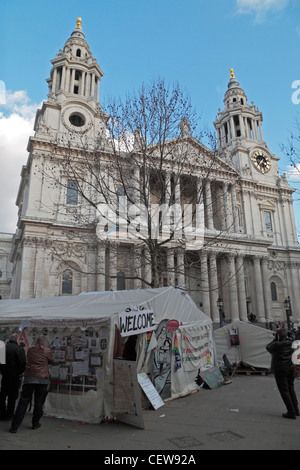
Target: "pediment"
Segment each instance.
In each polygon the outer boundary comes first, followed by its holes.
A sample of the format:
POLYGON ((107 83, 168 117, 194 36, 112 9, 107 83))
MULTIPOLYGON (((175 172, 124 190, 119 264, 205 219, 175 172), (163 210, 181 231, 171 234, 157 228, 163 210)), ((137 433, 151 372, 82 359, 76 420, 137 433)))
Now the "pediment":
MULTIPOLYGON (((175 166, 179 163, 183 166, 189 168, 190 172, 194 169, 198 173, 208 176, 209 172, 211 176, 224 174, 224 178, 238 178, 239 174, 233 164, 228 159, 226 160, 217 155, 216 153, 207 147, 201 142, 190 136, 188 136, 183 138, 173 139, 165 143, 167 149, 165 153, 166 157, 164 160, 166 164, 169 162, 175 166)), ((159 145, 152 148, 157 147, 159 156, 159 145)))

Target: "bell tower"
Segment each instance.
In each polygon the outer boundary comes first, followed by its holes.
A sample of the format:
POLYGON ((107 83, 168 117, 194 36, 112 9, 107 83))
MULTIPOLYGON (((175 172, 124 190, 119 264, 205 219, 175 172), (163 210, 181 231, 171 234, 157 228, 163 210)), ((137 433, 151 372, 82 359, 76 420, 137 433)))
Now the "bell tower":
POLYGON ((62 103, 72 95, 76 95, 76 98, 85 99, 94 108, 99 100, 100 83, 103 73, 96 61, 93 57, 85 38, 81 25, 82 21, 79 17, 75 28, 70 37, 65 44, 64 49, 59 51, 54 60, 51 61, 53 66, 50 76, 48 80, 49 92, 48 96, 49 100, 59 103, 62 103))
POLYGON ((217 117, 214 124, 217 133, 218 151, 220 155, 230 159, 237 170, 256 179, 278 176, 277 169, 277 162, 278 158, 271 154, 263 138, 262 125, 263 118, 262 114, 253 102, 248 104, 247 97, 235 76, 233 68, 230 68, 230 78, 227 89, 224 96, 224 107, 223 111, 219 110, 217 117), (274 165, 272 160, 276 162, 274 165))
POLYGON ((82 19, 78 18, 74 29, 69 39, 51 62, 52 67, 48 81, 48 100, 43 103, 42 109, 38 110, 35 122, 35 138, 41 138, 52 141, 56 141, 69 133, 80 136, 84 135, 92 139, 105 131, 107 116, 101 109, 99 100, 100 84, 103 73, 96 59, 93 57, 82 29, 82 19))

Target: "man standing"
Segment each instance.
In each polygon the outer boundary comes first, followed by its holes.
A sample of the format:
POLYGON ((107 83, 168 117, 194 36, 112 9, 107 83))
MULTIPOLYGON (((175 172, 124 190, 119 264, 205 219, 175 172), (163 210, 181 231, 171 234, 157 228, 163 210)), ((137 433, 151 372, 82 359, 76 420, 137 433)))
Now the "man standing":
POLYGON ((32 399, 34 393, 34 407, 32 421, 32 429, 38 429, 41 425, 39 422, 43 414, 43 408, 48 392, 48 387, 50 379, 49 370, 49 364, 53 363, 54 361, 50 348, 46 346, 46 342, 44 336, 38 336, 35 346, 29 348, 27 356, 27 363, 24 375, 24 380, 21 394, 19 402, 11 424, 10 432, 16 433, 18 428, 21 424, 25 415, 28 406, 32 399))
POLYGON ((12 419, 14 413, 16 400, 17 400, 20 383, 20 377, 25 370, 26 360, 25 350, 18 344, 18 334, 16 333, 11 335, 6 345, 5 358, 6 356, 5 364, 0 364, 0 371, 2 375, 0 398, 0 420, 7 420, 12 419))
POLYGON ((287 412, 282 415, 285 418, 292 419, 296 419, 296 416, 300 416, 297 397, 294 388, 294 376, 295 366, 292 360, 293 350, 292 346, 293 342, 292 338, 288 337, 288 331, 285 329, 279 329, 276 334, 275 339, 267 345, 266 349, 272 356, 272 365, 277 386, 281 396, 287 408, 287 412))

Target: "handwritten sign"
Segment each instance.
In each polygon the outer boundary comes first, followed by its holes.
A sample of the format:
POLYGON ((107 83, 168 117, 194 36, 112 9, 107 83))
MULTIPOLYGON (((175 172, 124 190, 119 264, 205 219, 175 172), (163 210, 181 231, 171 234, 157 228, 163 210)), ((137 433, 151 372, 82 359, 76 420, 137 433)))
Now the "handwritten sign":
POLYGON ((155 410, 159 408, 164 405, 164 403, 154 386, 145 372, 143 373, 138 374, 137 378, 139 383, 149 400, 155 410))
POLYGON ((127 308, 124 312, 119 313, 119 329, 122 337, 124 337, 139 334, 145 332, 151 331, 156 329, 156 327, 154 319, 154 315, 153 311, 145 309, 143 306, 132 306, 127 308))
POLYGON ((211 355, 210 346, 209 329, 205 326, 192 326, 190 327, 181 327, 181 333, 182 361, 183 367, 185 371, 190 371, 205 367, 206 366, 211 363, 212 358, 211 355))

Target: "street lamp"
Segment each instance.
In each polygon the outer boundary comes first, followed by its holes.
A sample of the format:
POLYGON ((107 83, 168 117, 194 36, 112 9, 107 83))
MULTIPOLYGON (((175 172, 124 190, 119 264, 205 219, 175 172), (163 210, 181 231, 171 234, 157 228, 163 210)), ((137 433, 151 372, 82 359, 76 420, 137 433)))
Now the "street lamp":
POLYGON ((220 294, 217 301, 217 306, 219 311, 220 325, 221 328, 223 325, 224 314, 223 309, 223 302, 220 296, 220 294))
POLYGON ((289 295, 284 301, 284 307, 286 311, 287 321, 288 330, 292 329, 291 328, 291 324, 290 320, 292 315, 291 302, 289 295))

